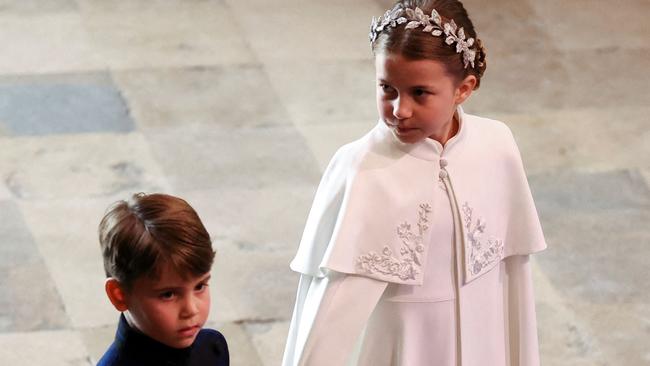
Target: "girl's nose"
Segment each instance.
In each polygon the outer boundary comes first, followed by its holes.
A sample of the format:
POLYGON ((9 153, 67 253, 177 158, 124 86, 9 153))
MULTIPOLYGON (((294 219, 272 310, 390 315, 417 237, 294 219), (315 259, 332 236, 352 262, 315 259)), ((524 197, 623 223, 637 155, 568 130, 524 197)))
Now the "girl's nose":
POLYGON ((409 118, 412 116, 412 108, 409 102, 406 98, 399 98, 394 101, 393 106, 393 114, 396 119, 401 120, 409 118))

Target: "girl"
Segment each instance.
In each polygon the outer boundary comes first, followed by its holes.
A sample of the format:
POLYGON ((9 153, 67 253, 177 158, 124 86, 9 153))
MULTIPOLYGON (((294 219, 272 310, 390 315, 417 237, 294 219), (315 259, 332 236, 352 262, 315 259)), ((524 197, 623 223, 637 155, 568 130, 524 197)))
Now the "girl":
POLYGON ((517 147, 509 129, 503 123, 465 113, 460 106, 478 86, 486 67, 485 51, 462 4, 458 0, 401 1, 371 24, 370 41, 375 58, 379 124, 362 138, 339 149, 324 174, 309 215, 300 246, 291 268, 301 274, 283 365, 468 365, 539 365, 538 346, 529 254, 545 249, 546 245, 517 147))

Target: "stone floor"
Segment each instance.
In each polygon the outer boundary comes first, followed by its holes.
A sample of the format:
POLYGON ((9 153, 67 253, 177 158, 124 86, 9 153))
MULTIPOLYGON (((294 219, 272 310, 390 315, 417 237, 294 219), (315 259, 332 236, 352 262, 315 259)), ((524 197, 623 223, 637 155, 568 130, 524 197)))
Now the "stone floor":
MULTIPOLYGON (((91 365, 98 359, 112 339, 117 316, 103 293, 103 272, 95 232, 106 205, 137 191, 163 191, 186 197, 203 218, 217 246, 211 323, 228 337, 234 366, 279 365, 298 278, 287 267, 294 253, 319 176, 335 149, 365 132, 375 123, 373 72, 366 35, 370 17, 382 13, 389 0, 274 1, 250 0, 0 0, 0 187, 0 365, 91 365)), ((466 104, 466 111, 507 121, 517 137, 550 247, 536 258, 535 275, 543 365, 650 365, 650 282, 646 271, 650 262, 650 55, 647 0, 598 1, 466 0, 466 5, 487 47, 489 66, 480 91, 466 104)))

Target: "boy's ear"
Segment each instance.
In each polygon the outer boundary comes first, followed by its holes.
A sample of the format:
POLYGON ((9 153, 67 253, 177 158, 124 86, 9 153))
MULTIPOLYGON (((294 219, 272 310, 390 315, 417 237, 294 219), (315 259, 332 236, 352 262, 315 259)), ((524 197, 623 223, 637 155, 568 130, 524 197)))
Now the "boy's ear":
POLYGON ((109 299, 113 305, 119 312, 123 312, 129 309, 126 300, 125 292, 118 281, 114 278, 107 278, 105 282, 105 290, 107 295, 109 299))

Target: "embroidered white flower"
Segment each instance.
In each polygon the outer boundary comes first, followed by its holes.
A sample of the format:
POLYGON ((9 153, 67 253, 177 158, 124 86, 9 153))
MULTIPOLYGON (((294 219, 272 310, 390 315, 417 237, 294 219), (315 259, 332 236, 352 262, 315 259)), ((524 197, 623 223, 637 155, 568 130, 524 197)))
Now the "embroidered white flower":
POLYGON ((401 259, 395 258, 392 251, 388 246, 384 246, 381 255, 373 251, 358 257, 357 261, 357 266, 361 272, 372 274, 381 274, 398 277, 402 280, 414 279, 419 273, 419 268, 422 265, 420 256, 424 251, 423 238, 425 233, 429 228, 429 214, 432 208, 427 204, 420 204, 418 214, 418 230, 417 234, 413 233, 411 224, 404 222, 397 227, 397 233, 402 242, 400 253, 401 259))
POLYGON ((487 224, 483 218, 478 218, 474 224, 472 221, 473 210, 466 201, 462 206, 464 226, 466 230, 466 234, 469 253, 469 270, 472 275, 477 275, 493 263, 502 259, 504 255, 504 248, 503 241, 495 238, 490 238, 485 242, 481 240, 487 224))

